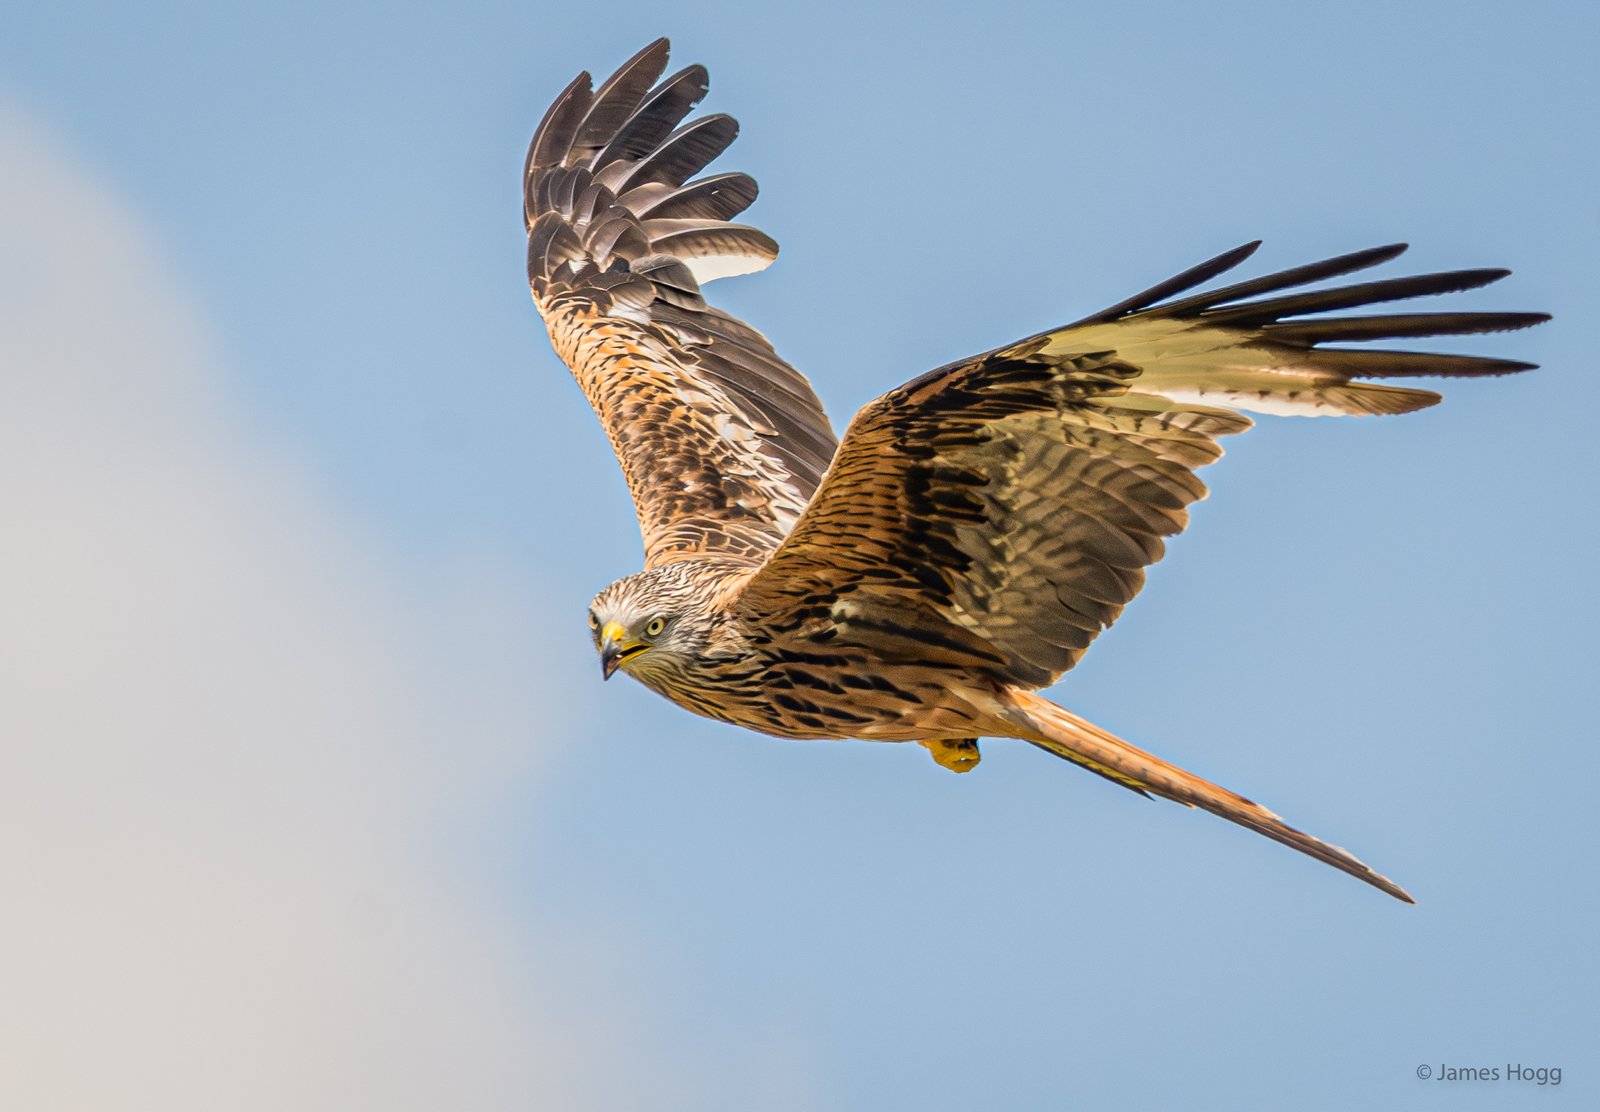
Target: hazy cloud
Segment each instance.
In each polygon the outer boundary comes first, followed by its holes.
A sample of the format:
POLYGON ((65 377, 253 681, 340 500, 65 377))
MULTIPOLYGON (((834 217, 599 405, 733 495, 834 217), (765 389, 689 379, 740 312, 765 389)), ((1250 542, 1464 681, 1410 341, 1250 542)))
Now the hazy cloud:
MULTIPOLYGON (((0 508, 0 894, 0 1104, 7 1108, 302 1109, 641 1106, 640 1093, 672 1094, 632 1032, 655 1018, 641 985, 634 1015, 586 1005, 568 970, 605 961, 570 939, 559 963, 450 866, 467 810, 505 778, 524 780, 559 726, 528 650, 542 616, 515 576, 481 558, 419 603, 377 545, 346 524, 284 450, 242 420, 227 401, 204 332, 133 219, 30 120, 0 109, 0 508), (616 1044, 632 1044, 633 1073, 610 1068, 616 1044)), ((625 954, 627 939, 596 926, 593 936, 625 954)))

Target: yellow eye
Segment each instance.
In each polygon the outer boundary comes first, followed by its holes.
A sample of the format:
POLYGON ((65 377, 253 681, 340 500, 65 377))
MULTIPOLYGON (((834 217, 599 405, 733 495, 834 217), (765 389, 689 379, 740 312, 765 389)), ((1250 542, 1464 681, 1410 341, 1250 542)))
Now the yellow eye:
POLYGON ((645 635, 652 637, 658 636, 664 629, 665 621, 662 617, 655 617, 647 625, 645 629, 645 635))

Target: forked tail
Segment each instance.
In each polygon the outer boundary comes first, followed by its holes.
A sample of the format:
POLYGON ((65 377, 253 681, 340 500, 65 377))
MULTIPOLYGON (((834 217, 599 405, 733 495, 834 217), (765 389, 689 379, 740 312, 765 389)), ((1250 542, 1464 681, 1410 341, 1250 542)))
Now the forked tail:
POLYGON ((1276 814, 1250 800, 1184 770, 1130 744, 1048 700, 1028 692, 1013 691, 1014 704, 1038 731, 1025 740, 1130 788, 1203 809, 1291 847, 1347 873, 1407 903, 1415 902, 1404 890, 1344 850, 1306 834, 1284 823, 1276 814))

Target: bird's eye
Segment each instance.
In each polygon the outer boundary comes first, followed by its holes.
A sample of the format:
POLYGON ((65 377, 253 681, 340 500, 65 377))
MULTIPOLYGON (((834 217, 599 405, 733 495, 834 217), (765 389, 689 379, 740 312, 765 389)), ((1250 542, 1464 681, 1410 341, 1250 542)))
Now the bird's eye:
POLYGON ((589 628, 593 631, 598 631, 600 624, 599 620, 595 614, 592 612, 588 614, 588 622, 589 628))
POLYGON ((646 635, 652 637, 658 636, 664 629, 665 625, 665 619, 659 616, 652 619, 647 625, 645 629, 646 635))

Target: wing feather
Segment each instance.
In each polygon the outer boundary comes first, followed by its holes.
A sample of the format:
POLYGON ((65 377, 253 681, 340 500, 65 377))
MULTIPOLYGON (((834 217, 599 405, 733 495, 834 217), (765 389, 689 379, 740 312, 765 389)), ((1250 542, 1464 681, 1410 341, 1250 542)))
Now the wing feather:
POLYGON ((615 188, 621 195, 639 186, 656 183, 679 187, 727 149, 738 135, 738 124, 731 116, 716 114, 698 118, 680 127, 657 147, 633 165, 615 188))
POLYGON ((1244 411, 1348 414, 1405 412, 1437 402, 1437 394, 1358 380, 1412 375, 1483 376, 1530 369, 1531 364, 1478 357, 1320 347, 1324 341, 1458 334, 1526 327, 1549 318, 1539 313, 1434 313, 1371 317, 1282 319, 1403 298, 1475 288, 1505 276, 1502 270, 1466 270, 1261 297, 1376 265, 1399 255, 1403 245, 1374 248, 1174 300, 1236 265, 1256 249, 1247 243, 1082 321, 931 372, 867 405, 853 420, 812 503, 785 541, 749 578, 734 605, 765 628, 849 638, 855 625, 878 627, 877 611, 931 613, 977 639, 1005 662, 996 679, 1038 688, 1056 680, 1119 615, 1207 489, 1193 471, 1222 455, 1217 439, 1249 428, 1244 411))
POLYGON ((747 174, 735 172, 710 176, 671 189, 659 183, 650 183, 626 194, 619 200, 644 218, 695 218, 713 220, 731 220, 751 205, 758 195, 757 182, 747 174))
POLYGON ((586 73, 569 85, 547 112, 530 146, 525 183, 529 275, 533 296, 557 349, 598 414, 626 475, 644 535, 647 567, 707 553, 757 562, 776 547, 811 498, 837 444, 828 420, 809 382, 777 355, 764 335, 706 303, 701 286, 715 278, 762 269, 777 256, 777 244, 757 228, 729 222, 756 198, 756 184, 747 174, 726 173, 690 180, 731 144, 739 129, 732 117, 714 114, 682 122, 708 90, 706 70, 694 64, 663 80, 669 46, 663 38, 636 54, 595 92, 586 73))
POLYGON ((565 162, 574 155, 579 159, 588 159, 613 139, 637 110, 665 70, 668 57, 668 43, 663 39, 649 44, 622 65, 594 94, 580 124, 575 129, 573 139, 563 151, 560 161, 565 162))
POLYGON ((621 163, 629 166, 655 151, 709 90, 709 80, 705 67, 695 64, 677 72, 652 90, 637 109, 629 116, 590 163, 592 169, 603 170, 621 163))

